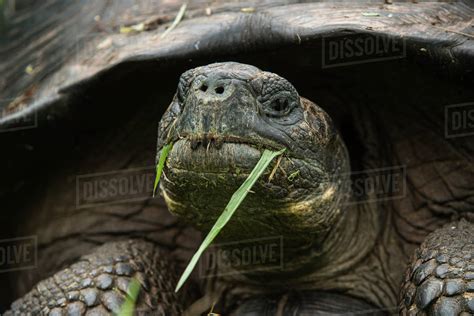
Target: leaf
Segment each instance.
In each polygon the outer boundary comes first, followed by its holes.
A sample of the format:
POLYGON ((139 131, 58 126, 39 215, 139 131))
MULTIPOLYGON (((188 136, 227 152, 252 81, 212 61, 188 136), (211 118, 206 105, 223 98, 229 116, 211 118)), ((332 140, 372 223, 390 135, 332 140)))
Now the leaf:
POLYGON ((153 192, 153 197, 155 196, 156 190, 158 186, 161 176, 166 160, 167 157, 169 153, 173 147, 173 143, 171 143, 164 146, 163 147, 160 155, 159 162, 156 167, 156 174, 153 192))
POLYGON ((241 12, 246 13, 251 13, 255 12, 255 8, 253 7, 243 7, 245 8, 241 8, 241 12))
POLYGON ((380 14, 375 12, 363 12, 362 14, 363 16, 372 17, 380 16, 380 14))
POLYGON ((187 6, 187 3, 184 3, 180 8, 180 9, 175 19, 172 24, 160 37, 160 38, 164 38, 166 36, 178 25, 184 16, 185 11, 187 6))
POLYGON ((250 190, 274 158, 282 154, 286 150, 284 149, 275 152, 265 149, 260 159, 248 177, 232 196, 224 210, 206 237, 197 251, 192 258, 181 277, 175 290, 176 293, 180 289, 191 273, 198 261, 200 257, 205 250, 211 243, 219 233, 223 227, 227 224, 236 210, 245 198, 250 190))
POLYGON ((129 26, 124 26, 120 27, 120 33, 124 34, 135 33, 133 32, 137 33, 141 32, 145 30, 145 25, 144 23, 141 23, 137 24, 129 26))
POLYGON ((27 75, 31 75, 33 74, 35 70, 33 66, 30 63, 25 69, 25 73, 29 74, 27 75))
POLYGON ((135 303, 137 299, 140 289, 140 284, 136 279, 132 279, 132 280, 129 285, 127 291, 126 299, 124 303, 122 305, 118 314, 118 316, 132 316, 135 308, 135 303))

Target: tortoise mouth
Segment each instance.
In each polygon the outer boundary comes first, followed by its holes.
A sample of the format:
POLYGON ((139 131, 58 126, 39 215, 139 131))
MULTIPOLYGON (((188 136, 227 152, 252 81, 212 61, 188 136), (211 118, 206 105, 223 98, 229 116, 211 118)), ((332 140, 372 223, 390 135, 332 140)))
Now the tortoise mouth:
POLYGON ((244 137, 233 135, 223 135, 212 133, 202 133, 198 134, 183 134, 178 136, 175 143, 181 141, 186 141, 192 150, 196 150, 201 148, 205 148, 208 153, 210 149, 219 150, 226 144, 235 144, 246 145, 257 149, 261 151, 264 149, 276 150, 280 150, 285 146, 271 140, 261 138, 255 139, 248 137, 244 137))
POLYGON ((226 174, 230 175, 235 174, 241 175, 250 173, 260 158, 262 150, 269 147, 261 144, 256 141, 232 136, 221 137, 217 137, 210 135, 193 135, 191 136, 182 138, 176 141, 168 157, 167 168, 171 169, 203 174, 226 174))
MULTIPOLYGON (((208 231, 219 217, 233 194, 241 186, 260 159, 264 148, 261 143, 241 138, 227 138, 219 147, 202 143, 192 146, 192 137, 182 137, 175 142, 168 156, 160 186, 162 194, 170 211, 203 231, 208 231)), ((301 218, 316 216, 315 208, 324 213, 327 204, 331 204, 333 196, 323 199, 325 192, 334 186, 324 168, 311 160, 297 158, 285 155, 271 163, 255 184, 239 208, 239 212, 233 216, 234 225, 226 226, 225 232, 221 232, 221 238, 228 239, 269 234, 276 235, 282 230, 292 232, 296 229, 292 223, 298 223, 301 219, 304 223, 312 221, 301 218), (255 228, 255 234, 248 231, 249 225, 255 228)))
MULTIPOLYGON (((164 178, 161 186, 179 195, 186 195, 190 192, 196 193, 203 197, 213 198, 217 194, 221 194, 226 202, 218 207, 221 211, 228 199, 250 174, 260 159, 263 151, 267 147, 245 139, 229 138, 217 147, 211 143, 195 145, 191 139, 183 137, 174 143, 172 150, 169 152, 164 172, 164 178)), ((319 194, 320 186, 330 180, 327 173, 322 166, 315 161, 297 158, 285 154, 269 165, 260 178, 252 191, 265 195, 265 200, 281 203, 291 203, 308 199, 308 194, 319 194)), ((176 200, 188 201, 187 197, 176 200)))

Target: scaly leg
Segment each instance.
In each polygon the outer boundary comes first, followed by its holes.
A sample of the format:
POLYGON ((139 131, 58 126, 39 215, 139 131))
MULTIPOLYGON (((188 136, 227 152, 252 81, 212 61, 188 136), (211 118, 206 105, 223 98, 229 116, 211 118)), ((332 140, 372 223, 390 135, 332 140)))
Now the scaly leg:
POLYGON ((176 283, 176 274, 173 267, 166 259, 166 254, 152 243, 137 239, 132 240, 107 243, 99 247, 93 252, 80 258, 77 262, 40 282, 26 295, 12 303, 11 308, 5 315, 108 315, 119 312, 124 301, 132 279, 136 279, 140 285, 139 295, 136 302, 135 310, 139 313, 158 315, 180 315, 182 309, 174 292, 174 287, 176 283))
POLYGON ((416 252, 412 263, 407 271, 401 294, 400 315, 472 315, 474 311, 474 224, 463 220, 448 225, 431 233, 416 252))

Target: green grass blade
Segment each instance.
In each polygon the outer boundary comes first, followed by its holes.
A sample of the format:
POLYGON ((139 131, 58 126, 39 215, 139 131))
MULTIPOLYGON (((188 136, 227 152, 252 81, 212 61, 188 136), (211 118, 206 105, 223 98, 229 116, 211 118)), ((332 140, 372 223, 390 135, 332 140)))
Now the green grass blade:
POLYGON ((136 279, 132 279, 127 290, 127 293, 126 300, 121 307, 120 312, 116 315, 121 316, 132 316, 135 308, 135 303, 137 299, 140 289, 140 284, 136 279))
POLYGON ((176 293, 180 289, 191 273, 198 261, 200 257, 205 250, 211 243, 221 230, 228 222, 234 213, 258 179, 263 173, 273 159, 283 153, 285 149, 276 152, 265 149, 260 159, 248 177, 235 193, 232 196, 226 207, 206 237, 197 251, 192 258, 181 277, 175 290, 176 293))
POLYGON ((153 193, 153 197, 155 196, 157 187, 160 180, 161 176, 166 160, 167 157, 173 146, 173 142, 164 146, 163 147, 160 155, 159 162, 156 167, 156 175, 154 185, 153 193))

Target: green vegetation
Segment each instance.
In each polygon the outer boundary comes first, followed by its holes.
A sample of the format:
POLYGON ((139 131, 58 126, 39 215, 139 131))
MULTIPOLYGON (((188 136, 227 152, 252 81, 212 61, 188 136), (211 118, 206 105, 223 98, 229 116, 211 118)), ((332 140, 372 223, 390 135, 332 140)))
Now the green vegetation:
POLYGON ((153 196, 155 196, 156 190, 158 186, 161 176, 166 160, 167 157, 173 146, 173 142, 164 146, 163 147, 160 155, 159 162, 156 167, 156 174, 153 192, 153 196))
POLYGON ((291 182, 293 181, 299 176, 300 172, 300 170, 298 170, 294 172, 289 175, 287 179, 289 179, 287 180, 291 182))
MULTIPOLYGON (((192 258, 181 277, 175 290, 176 293, 180 289, 191 273, 198 261, 200 257, 205 250, 211 243, 231 218, 234 213, 258 179, 263 173, 273 159, 283 153, 285 149, 276 152, 265 149, 259 161, 245 181, 233 195, 222 213, 206 237, 197 251, 192 258)), ((161 156, 160 161, 161 163, 161 156)))
POLYGON ((140 289, 140 284, 136 279, 132 279, 131 283, 130 283, 127 291, 126 300, 123 304, 118 314, 118 316, 132 316, 135 308, 135 303, 137 299, 140 289))

